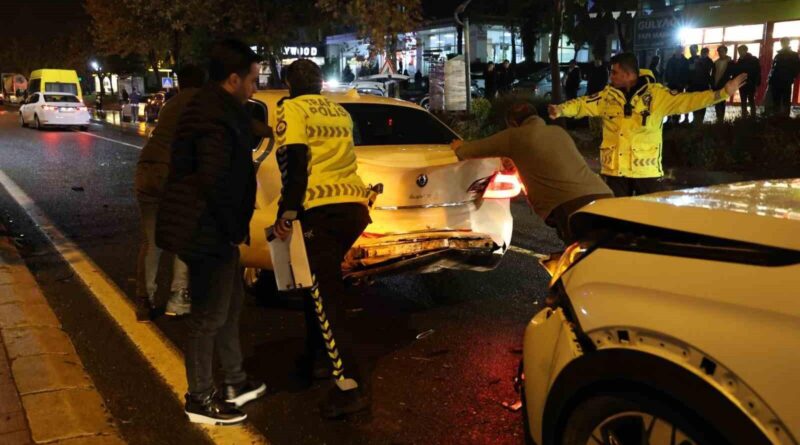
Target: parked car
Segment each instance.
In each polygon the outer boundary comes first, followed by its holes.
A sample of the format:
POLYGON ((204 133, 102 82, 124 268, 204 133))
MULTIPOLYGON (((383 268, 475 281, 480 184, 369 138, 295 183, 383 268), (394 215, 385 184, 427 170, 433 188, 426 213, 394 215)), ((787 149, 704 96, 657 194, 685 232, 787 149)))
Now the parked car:
POLYGON ((76 95, 61 93, 33 93, 19 109, 19 120, 22 127, 30 125, 39 130, 48 127, 77 127, 84 131, 88 130, 90 122, 90 116, 87 108, 76 95))
MULTIPOLYGON (((372 222, 348 254, 343 266, 344 275, 351 280, 404 272, 427 273, 444 269, 489 270, 496 267, 510 245, 513 223, 510 211, 510 199, 520 193, 521 187, 516 175, 503 173, 500 159, 484 159, 459 162, 450 148, 449 143, 458 136, 434 116, 421 107, 406 101, 359 94, 352 89, 345 93, 323 93, 350 113, 354 123, 353 133, 359 174, 367 185, 384 184, 384 191, 378 197, 371 212, 372 222)), ((275 221, 281 186, 273 139, 266 138, 259 142, 254 151, 259 186, 255 213, 251 222, 251 244, 241 247, 246 283, 252 288, 260 277, 274 282, 265 232, 275 221)), ((257 91, 249 105, 254 118, 275 127, 277 102, 289 93, 282 90, 257 91)))
POLYGON ((794 354, 800 345, 800 216, 800 178, 739 183, 594 202, 573 215, 569 224, 580 241, 542 262, 553 275, 545 308, 536 314, 525 330, 520 384, 529 440, 538 444, 679 444, 702 445, 731 444, 797 444, 800 437, 800 362, 794 354))
POLYGON ((143 107, 144 111, 143 111, 146 122, 153 122, 157 120, 159 114, 161 109, 166 101, 166 92, 159 92, 150 96, 139 105, 143 107))
MULTIPOLYGON (((512 91, 519 93, 526 94, 550 100, 552 96, 552 74, 550 68, 545 68, 525 77, 515 80, 512 86, 512 91)), ((586 80, 582 78, 578 91, 578 97, 586 95, 587 85, 586 80)), ((562 66, 560 69, 562 79, 566 74, 568 67, 562 66)), ((562 82, 562 97, 563 95, 563 84, 562 82)))

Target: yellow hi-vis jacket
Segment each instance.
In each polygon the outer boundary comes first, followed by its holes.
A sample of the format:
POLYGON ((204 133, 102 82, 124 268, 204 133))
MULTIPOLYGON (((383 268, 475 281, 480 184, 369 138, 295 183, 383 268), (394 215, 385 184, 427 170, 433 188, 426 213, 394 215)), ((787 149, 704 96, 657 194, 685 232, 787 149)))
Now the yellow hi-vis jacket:
POLYGON ((275 130, 277 146, 281 147, 296 144, 308 146, 308 183, 303 205, 304 210, 331 204, 356 203, 367 205, 369 192, 357 173, 357 168, 353 137, 354 126, 350 114, 340 105, 321 95, 310 94, 280 101, 277 113, 278 122, 275 130))
POLYGON ((577 118, 588 117, 603 117, 603 140, 600 148, 601 174, 605 175, 635 178, 650 178, 663 176, 662 157, 662 127, 664 118, 669 115, 682 114, 707 107, 724 100, 729 97, 724 90, 689 93, 680 93, 652 81, 651 70, 640 70, 639 87, 628 103, 623 92, 609 85, 599 93, 571 100, 559 106, 560 116, 577 118))

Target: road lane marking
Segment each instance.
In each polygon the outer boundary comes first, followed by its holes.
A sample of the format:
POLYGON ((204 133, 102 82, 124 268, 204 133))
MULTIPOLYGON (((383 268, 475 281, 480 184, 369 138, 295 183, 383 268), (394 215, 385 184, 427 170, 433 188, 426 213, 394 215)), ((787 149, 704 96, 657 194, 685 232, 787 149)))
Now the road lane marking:
MULTIPOLYGON (((141 323, 136 321, 134 306, 124 293, 74 242, 67 238, 35 203, 4 171, 0 169, 0 183, 12 197, 25 211, 37 226, 38 230, 48 239, 63 258, 80 278, 95 298, 126 334, 171 390, 176 398, 182 403, 187 388, 183 356, 180 350, 152 323, 141 323)), ((197 425, 215 444, 268 444, 266 438, 249 425, 218 427, 203 425, 197 425)))
POLYGON ((134 144, 132 144, 114 139, 101 136, 89 132, 81 131, 77 131, 77 133, 83 134, 100 139, 112 142, 141 150, 143 147, 138 146, 134 144))
POLYGON ((535 258, 538 260, 545 259, 549 258, 549 255, 545 255, 523 248, 516 246, 512 245, 507 249, 510 251, 528 256, 535 258))

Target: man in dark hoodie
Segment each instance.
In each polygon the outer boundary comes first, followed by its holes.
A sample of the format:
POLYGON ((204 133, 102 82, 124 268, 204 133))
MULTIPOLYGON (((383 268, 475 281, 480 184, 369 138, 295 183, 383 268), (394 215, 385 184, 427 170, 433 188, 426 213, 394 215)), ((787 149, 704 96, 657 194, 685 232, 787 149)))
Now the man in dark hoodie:
MULTIPOLYGON (((154 307, 154 298, 157 287, 157 275, 162 251, 155 244, 156 217, 160 200, 163 194, 170 168, 171 146, 174 139, 180 117, 188 104, 206 80, 204 70, 192 65, 186 65, 179 71, 178 76, 181 87, 178 95, 166 102, 159 114, 158 124, 140 153, 135 176, 135 189, 140 211, 142 233, 137 268, 137 321, 150 321, 154 307)), ((188 289, 188 271, 186 265, 175 256, 172 270, 173 274, 171 288, 172 293, 166 305, 166 314, 171 315, 183 315, 189 313, 191 306, 188 289)))
POLYGON ((186 396, 185 411, 191 422, 224 425, 242 422, 247 417, 238 407, 263 395, 267 387, 261 382, 250 380, 243 370, 239 333, 239 319, 244 295, 238 245, 249 240, 249 223, 255 204, 256 181, 251 149, 253 138, 250 119, 244 105, 254 92, 259 73, 259 57, 242 42, 228 40, 215 45, 211 54, 209 68, 210 82, 195 95, 180 118, 173 148, 170 174, 158 214, 156 240, 159 247, 177 254, 189 267, 189 278, 192 295, 192 310, 187 320, 188 340, 185 350, 185 360, 189 392, 186 396), (218 395, 213 381, 213 353, 217 351, 225 384, 222 395, 218 395))
POLYGON ((748 75, 748 82, 739 89, 742 114, 743 118, 748 116, 748 105, 750 110, 750 116, 755 117, 756 113, 755 95, 757 90, 761 83, 761 68, 759 59, 752 55, 746 45, 740 45, 737 50, 739 56, 735 66, 735 74, 741 74, 743 73, 748 75))
POLYGON ((792 86, 800 71, 800 58, 797 52, 793 51, 790 46, 790 39, 785 37, 780 40, 782 49, 775 56, 768 80, 769 86, 772 93, 774 105, 777 113, 785 116, 789 116, 791 105, 791 96, 792 86))

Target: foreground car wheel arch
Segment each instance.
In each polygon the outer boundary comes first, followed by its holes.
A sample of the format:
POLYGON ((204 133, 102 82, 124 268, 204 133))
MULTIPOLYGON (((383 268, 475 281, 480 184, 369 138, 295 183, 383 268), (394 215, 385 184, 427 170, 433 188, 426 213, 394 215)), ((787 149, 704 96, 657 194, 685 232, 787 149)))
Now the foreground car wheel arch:
POLYGON ((579 357, 564 368, 550 389, 544 411, 543 426, 543 445, 560 444, 570 414, 582 402, 598 394, 610 392, 629 391, 631 387, 657 396, 668 404, 681 407, 707 421, 721 436, 724 443, 770 444, 771 442, 757 425, 739 408, 709 383, 678 365, 660 357, 638 351, 621 349, 609 349, 596 351, 579 357))
POLYGON ((602 445, 615 443, 632 444, 631 438, 639 439, 650 445, 711 445, 723 442, 718 433, 704 424, 702 419, 680 406, 664 401, 656 394, 650 393, 644 388, 632 391, 612 391, 597 393, 581 401, 570 414, 560 443, 564 445, 582 445, 600 440, 602 445))

